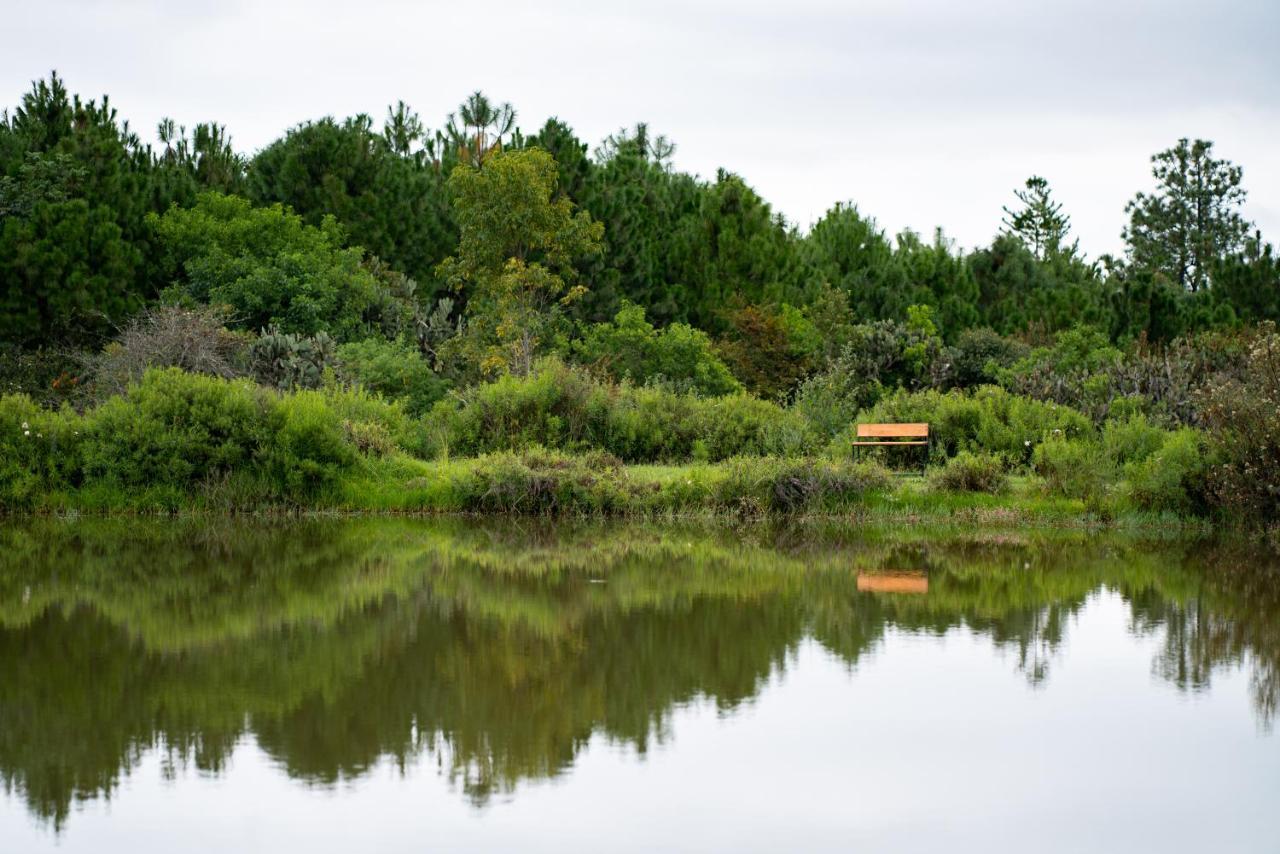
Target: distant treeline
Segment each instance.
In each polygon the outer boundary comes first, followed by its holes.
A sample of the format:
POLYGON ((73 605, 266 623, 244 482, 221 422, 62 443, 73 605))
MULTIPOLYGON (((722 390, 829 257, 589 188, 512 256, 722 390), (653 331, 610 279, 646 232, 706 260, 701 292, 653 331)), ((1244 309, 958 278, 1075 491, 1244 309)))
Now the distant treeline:
MULTIPOLYGON (((613 134, 592 151, 562 120, 551 119, 533 133, 518 128, 515 110, 474 93, 435 131, 402 102, 389 109, 380 124, 368 115, 320 119, 297 126, 252 156, 237 152, 225 127, 210 123, 189 130, 163 120, 154 143, 145 143, 106 99, 83 101, 55 74, 37 82, 0 124, 0 340, 19 345, 96 346, 179 281, 236 274, 236 251, 224 243, 193 266, 192 253, 163 230, 166 211, 194 208, 202 192, 243 196, 255 209, 280 203, 321 232, 310 248, 339 255, 353 246, 340 277, 357 282, 371 271, 393 294, 423 307, 418 321, 456 324, 472 295, 466 276, 450 279, 441 262, 459 252, 460 226, 449 179, 459 164, 477 168, 496 152, 543 149, 554 159, 553 197, 565 197, 604 228, 597 245, 584 243, 572 264, 583 291, 567 312, 576 323, 608 321, 627 303, 639 306, 659 329, 677 321, 729 340, 750 335, 752 326, 789 327, 787 312, 836 299, 860 322, 907 319, 908 306, 930 306, 936 327, 947 342, 973 326, 1037 339, 1085 322, 1117 341, 1167 341, 1191 331, 1280 318, 1280 271, 1271 248, 1242 216, 1242 169, 1214 157, 1211 142, 1183 140, 1153 157, 1154 193, 1137 193, 1128 207, 1125 257, 1086 258, 1071 235, 1070 222, 1043 179, 1033 176, 1010 197, 1002 230, 989 245, 962 254, 941 233, 888 235, 853 204, 837 204, 806 233, 789 223, 738 176, 722 170, 707 180, 672 167, 673 144, 641 123, 613 134)), ((254 288, 271 289, 292 274, 319 280, 329 273, 292 245, 293 267, 250 274, 254 288)), ((268 314, 285 332, 314 333, 324 324, 294 324, 268 314)), ((342 308, 318 298, 317 312, 342 308)), ((360 304, 361 322, 369 322, 370 306, 360 304)), ((274 227, 292 228, 285 216, 274 227)))

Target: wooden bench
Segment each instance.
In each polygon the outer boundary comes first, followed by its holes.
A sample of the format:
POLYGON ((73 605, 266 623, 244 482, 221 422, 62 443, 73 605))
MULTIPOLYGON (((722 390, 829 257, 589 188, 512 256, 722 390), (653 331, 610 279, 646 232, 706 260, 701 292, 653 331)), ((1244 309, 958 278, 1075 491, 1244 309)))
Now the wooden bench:
POLYGON ((930 436, 928 423, 902 423, 900 424, 858 424, 856 432, 857 439, 852 443, 855 457, 859 455, 862 448, 871 447, 922 447, 926 449, 923 455, 922 468, 927 465, 929 454, 930 436))

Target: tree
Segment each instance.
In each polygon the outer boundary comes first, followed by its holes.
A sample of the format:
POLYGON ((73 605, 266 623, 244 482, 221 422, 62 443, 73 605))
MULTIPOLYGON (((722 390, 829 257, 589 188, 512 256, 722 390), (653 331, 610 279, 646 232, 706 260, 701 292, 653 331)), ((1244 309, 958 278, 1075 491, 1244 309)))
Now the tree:
POLYGON ((459 106, 458 112, 449 115, 446 132, 457 151, 459 161, 479 168, 489 156, 502 151, 505 143, 515 129, 516 111, 509 103, 493 104, 481 91, 476 91, 459 106))
POLYGON ((617 380, 629 379, 638 384, 656 383, 676 391, 711 396, 728 394, 740 390, 741 386, 715 351, 707 333, 681 323, 673 323, 658 331, 646 319, 643 307, 625 303, 612 322, 596 324, 587 330, 581 341, 574 342, 574 353, 584 363, 604 371, 617 380))
POLYGON ((1242 249, 1250 226, 1239 212, 1247 192, 1241 187, 1242 168, 1212 156, 1213 142, 1202 140, 1190 142, 1184 137, 1175 146, 1152 156, 1152 173, 1157 181, 1157 191, 1152 194, 1138 193, 1125 209, 1131 219, 1123 234, 1133 264, 1165 275, 1179 286, 1194 292, 1209 286, 1211 271, 1216 261, 1242 249))
MULTIPOLYGON (((1003 222, 1008 233, 1015 235, 1023 241, 1039 261, 1062 251, 1070 227, 1070 218, 1061 213, 1061 204, 1052 200, 1048 183, 1045 178, 1033 175, 1025 181, 1025 190, 1014 190, 1015 195, 1022 204, 1021 210, 1015 211, 1005 205, 1003 222)), ((1069 254, 1075 254, 1076 244, 1066 248, 1069 254)))
POLYGON ((554 197, 557 170, 552 156, 539 148, 493 153, 481 168, 469 163, 458 164, 449 180, 454 216, 461 232, 457 253, 440 264, 439 278, 469 297, 467 330, 456 339, 461 355, 487 375, 505 370, 523 376, 531 370, 535 356, 561 328, 564 307, 581 297, 587 289, 578 282, 577 259, 598 252, 604 228, 564 196, 554 197))
POLYGON ((413 146, 425 133, 419 120, 401 103, 390 115, 381 133, 375 131, 370 117, 359 114, 340 123, 330 118, 301 124, 257 154, 249 165, 248 196, 259 204, 284 203, 311 225, 319 227, 326 217, 333 216, 344 226, 352 242, 365 248, 393 267, 427 286, 431 283, 434 269, 456 243, 457 232, 449 214, 444 181, 429 153, 413 146))
MULTIPOLYGON (((151 220, 171 275, 194 301, 230 306, 234 325, 257 332, 272 326, 283 334, 314 335, 323 331, 341 341, 363 338, 387 325, 383 314, 409 314, 409 308, 393 298, 364 263, 361 248, 343 248, 341 228, 330 216, 315 228, 279 205, 255 208, 244 198, 207 192, 191 209, 175 208, 151 220)), ((401 317, 395 327, 408 323, 401 317)))

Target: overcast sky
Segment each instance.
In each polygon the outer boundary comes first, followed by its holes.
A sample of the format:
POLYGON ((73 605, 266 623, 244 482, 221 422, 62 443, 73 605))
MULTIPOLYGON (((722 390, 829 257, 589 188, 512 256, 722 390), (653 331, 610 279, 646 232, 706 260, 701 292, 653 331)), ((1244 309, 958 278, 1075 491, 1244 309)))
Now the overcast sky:
POLYGON ((162 115, 187 125, 212 119, 226 125, 238 149, 251 153, 304 119, 367 112, 381 120, 388 104, 403 98, 434 128, 475 88, 517 107, 520 126, 531 132, 555 114, 593 146, 618 127, 642 121, 677 142, 675 166, 710 177, 719 166, 739 173, 792 221, 807 227, 836 201, 850 200, 892 232, 906 226, 927 233, 939 225, 964 248, 990 241, 1014 188, 1033 172, 1049 178, 1088 254, 1119 251, 1125 201, 1151 184, 1148 157, 1183 136, 1213 139, 1219 155, 1243 166, 1248 215, 1273 242, 1280 238, 1280 8, 1278 0, 1083 1, 917 0, 647 2, 633 5, 555 0, 536 2, 320 2, 94 2, 66 0, 5 1, 0 83, 3 105, 14 106, 33 80, 56 67, 73 91, 92 97, 104 92, 147 141, 162 115))

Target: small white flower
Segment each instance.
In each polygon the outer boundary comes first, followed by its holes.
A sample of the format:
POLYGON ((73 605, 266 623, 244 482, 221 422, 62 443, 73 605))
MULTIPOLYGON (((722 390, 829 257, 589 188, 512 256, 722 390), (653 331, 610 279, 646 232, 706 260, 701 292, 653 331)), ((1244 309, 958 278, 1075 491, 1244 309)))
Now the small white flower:
POLYGON ((25 436, 29 436, 30 434, 30 430, 24 429, 23 434, 25 436))
POLYGON ((1023 442, 1025 447, 1030 447, 1031 445, 1031 440, 1027 440, 1023 442))
POLYGON ((26 430, 30 427, 28 423, 24 421, 21 426, 22 426, 22 429, 26 430))

